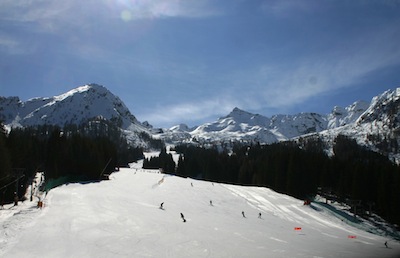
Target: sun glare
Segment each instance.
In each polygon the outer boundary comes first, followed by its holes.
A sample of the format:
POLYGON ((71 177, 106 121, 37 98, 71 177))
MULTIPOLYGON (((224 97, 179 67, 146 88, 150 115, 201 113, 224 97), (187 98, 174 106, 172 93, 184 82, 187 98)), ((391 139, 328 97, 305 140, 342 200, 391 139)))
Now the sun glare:
POLYGON ((126 22, 128 22, 132 19, 132 15, 130 11, 128 10, 123 10, 121 13, 121 19, 126 22))

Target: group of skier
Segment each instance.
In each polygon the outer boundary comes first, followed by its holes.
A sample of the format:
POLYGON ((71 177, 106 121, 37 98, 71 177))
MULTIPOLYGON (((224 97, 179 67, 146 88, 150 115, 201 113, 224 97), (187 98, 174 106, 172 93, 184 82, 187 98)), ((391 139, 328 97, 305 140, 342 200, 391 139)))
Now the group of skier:
MULTIPOLYGON (((181 218, 183 222, 186 222, 186 218, 185 220, 183 213, 180 213, 181 218)), ((163 210, 164 210, 164 202, 161 203, 159 208, 163 210)), ((246 218, 244 211, 242 211, 242 217, 245 218, 246 218)), ((261 219, 261 214, 262 216, 261 211, 258 215, 258 218, 261 219)), ((211 207, 212 205, 213 207, 213 203, 212 200, 209 201, 211 207)), ((191 183, 192 188, 193 187, 193 183, 191 183)))
MULTIPOLYGON (((183 222, 186 222, 186 220, 183 214, 184 213, 180 213, 181 218, 183 222)), ((164 202, 161 203, 159 208, 163 210, 164 210, 164 202)), ((258 214, 258 218, 261 219, 262 217, 262 215, 260 211, 258 214)), ((384 244, 386 248, 390 248, 388 246, 387 240, 384 244)), ((246 218, 244 211, 242 211, 242 217, 245 218, 246 218)), ((209 201, 211 207, 212 205, 213 207, 213 203, 212 200, 209 201)), ((191 183, 192 188, 193 187, 193 183, 191 183)))
MULTIPOLYGON (((186 218, 185 220, 183 213, 180 213, 181 217, 181 219, 184 221, 182 222, 186 222, 186 218)), ((161 203, 159 208, 163 210, 164 210, 164 202, 161 203)))
MULTIPOLYGON (((182 222, 186 222, 186 218, 185 220, 183 213, 180 213, 181 219, 184 221, 182 222)), ((163 210, 164 210, 164 202, 161 203, 159 208, 163 210)), ((244 211, 242 211, 242 214, 243 218, 246 218, 244 211)), ((261 215, 261 211, 258 215, 258 218, 261 219, 262 213, 261 215)), ((212 200, 210 200, 210 206, 213 206, 212 200)))

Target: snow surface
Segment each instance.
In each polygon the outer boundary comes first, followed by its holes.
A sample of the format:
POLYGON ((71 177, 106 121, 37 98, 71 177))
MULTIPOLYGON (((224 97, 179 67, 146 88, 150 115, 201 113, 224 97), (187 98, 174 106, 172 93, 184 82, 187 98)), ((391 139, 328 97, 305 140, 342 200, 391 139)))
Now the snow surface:
POLYGON ((45 206, 41 209, 36 208, 36 202, 26 201, 17 206, 5 206, 0 212, 0 257, 182 257, 367 257, 400 257, 400 243, 394 240, 367 232, 347 224, 347 218, 334 215, 323 206, 315 203, 310 206, 304 206, 302 201, 275 192, 267 188, 237 186, 196 180, 161 174, 156 170, 141 170, 142 163, 138 162, 127 168, 112 174, 110 180, 93 183, 65 185, 51 190, 44 200, 45 206), (186 224, 181 220, 180 213, 184 214, 186 224), (384 241, 388 241, 389 249, 384 246, 384 241), (158 208, 163 201, 163 209, 158 208), (242 218, 242 210, 246 217, 242 218), (262 217, 258 218, 260 212, 262 217))

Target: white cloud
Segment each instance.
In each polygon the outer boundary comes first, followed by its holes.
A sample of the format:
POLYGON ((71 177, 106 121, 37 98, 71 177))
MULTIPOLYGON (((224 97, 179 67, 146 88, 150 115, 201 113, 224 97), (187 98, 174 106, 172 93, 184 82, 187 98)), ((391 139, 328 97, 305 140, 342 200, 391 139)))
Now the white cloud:
POLYGON ((270 1, 265 1, 261 6, 261 10, 262 10, 266 13, 271 13, 276 16, 281 17, 289 17, 294 14, 292 13, 298 13, 311 12, 321 7, 320 2, 321 1, 309 1, 289 0, 274 0, 270 1))
POLYGON ((151 18, 174 17, 197 17, 215 15, 221 12, 214 6, 212 1, 182 0, 102 0, 92 0, 80 1, 76 0, 64 1, 42 0, 4 0, 0 2, 0 8, 1 20, 9 21, 32 22, 55 20, 74 23, 74 19, 82 20, 81 19, 97 17, 98 19, 106 17, 113 18, 119 17, 124 13, 126 19, 140 19, 151 18))
POLYGON ((171 0, 167 1, 163 0, 150 0, 148 1, 128 1, 128 6, 124 10, 125 14, 128 14, 125 12, 130 12, 131 19, 142 18, 152 18, 175 17, 195 17, 210 16, 215 15, 219 13, 219 11, 210 6, 211 1, 184 0, 171 0))
MULTIPOLYGON (((399 37, 396 28, 392 27, 379 32, 370 32, 375 36, 366 35, 347 42, 340 48, 303 57, 293 57, 293 61, 289 63, 270 63, 266 62, 258 67, 245 68, 218 75, 218 84, 214 91, 206 90, 191 103, 186 100, 182 103, 160 107, 156 107, 143 116, 151 122, 156 121, 161 124, 173 124, 185 121, 196 121, 208 119, 216 120, 219 116, 228 114, 235 106, 247 110, 286 110, 303 103, 314 97, 350 87, 358 83, 370 73, 400 62, 400 46, 395 43, 399 41, 386 39, 399 37)), ((201 79, 196 87, 201 87, 201 84, 211 84, 204 86, 216 85, 215 81, 209 79, 206 74, 196 76, 201 79), (202 76, 208 79, 201 80, 202 76)))
POLYGON ((267 63, 256 71, 250 76, 254 79, 248 83, 255 86, 249 92, 259 92, 260 95, 253 105, 275 108, 281 108, 300 104, 310 98, 342 88, 351 87, 359 82, 366 76, 374 71, 400 63, 400 47, 398 44, 400 38, 400 34, 395 25, 378 31, 371 31, 369 35, 363 35, 353 40, 347 40, 345 44, 340 48, 332 49, 322 53, 315 53, 315 55, 295 59, 289 64, 281 64, 278 66, 272 63, 267 63))
POLYGON ((201 100, 197 99, 190 102, 185 102, 174 105, 157 106, 150 111, 146 112, 140 116, 145 118, 152 123, 156 122, 158 124, 167 124, 172 126, 184 122, 190 123, 197 122, 200 120, 209 119, 215 116, 228 114, 235 106, 234 101, 228 96, 220 96, 220 97, 205 99, 201 100))
MULTIPOLYGON (((20 46, 20 49, 29 47, 26 41, 26 37, 21 31, 26 31, 26 35, 33 35, 36 41, 45 34, 55 35, 59 35, 72 43, 77 42, 76 37, 99 37, 102 31, 98 29, 104 27, 104 33, 108 33, 119 30, 117 22, 121 22, 134 21, 140 19, 146 19, 151 20, 160 18, 175 17, 200 17, 214 15, 219 13, 218 9, 214 7, 211 1, 181 0, 101 0, 88 0, 82 1, 74 0, 64 1, 42 0, 4 0, 0 2, 0 22, 12 29, 14 25, 16 30, 21 32, 17 35, 14 30, 10 30, 1 40, 1 45, 11 47, 20 46)), ((88 46, 86 49, 97 48, 97 52, 101 50, 98 46, 85 42, 81 44, 88 46)), ((139 33, 144 28, 135 28, 135 34, 139 33)), ((85 46, 76 46, 79 48, 85 48, 85 46)), ((101 45, 100 41, 95 43, 101 45)))
POLYGON ((1 20, 5 21, 14 22, 37 22, 55 20, 59 18, 64 15, 69 8, 70 10, 71 4, 67 1, 59 2, 47 0, 28 1, 20 0, 7 0, 0 3, 0 8, 1 20))
POLYGON ((19 43, 17 41, 10 38, 6 36, 0 35, 0 49, 4 49, 7 52, 16 53, 20 53, 21 49, 20 51, 19 43))

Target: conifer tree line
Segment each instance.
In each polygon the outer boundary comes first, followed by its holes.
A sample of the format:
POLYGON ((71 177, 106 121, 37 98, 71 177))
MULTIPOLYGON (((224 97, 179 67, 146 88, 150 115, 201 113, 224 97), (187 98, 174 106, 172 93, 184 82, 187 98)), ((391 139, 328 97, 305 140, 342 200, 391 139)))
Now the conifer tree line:
POLYGON ((143 158, 143 148, 135 148, 129 145, 119 129, 103 119, 86 123, 79 126, 73 125, 67 125, 63 128, 48 125, 22 128, 14 128, 7 134, 1 124, 0 139, 0 201, 5 202, 12 201, 16 190, 21 198, 28 184, 37 171, 44 171, 46 180, 64 178, 64 182, 88 180, 99 180, 101 173, 108 174, 114 171, 116 167, 125 166, 129 163, 143 158), (22 170, 24 175, 18 182, 18 190, 11 182, 15 181, 22 170))
MULTIPOLYGON (((247 185, 268 187, 278 192, 287 194, 301 199, 306 198, 311 198, 318 193, 328 196, 332 200, 346 202, 346 200, 360 200, 362 205, 358 209, 359 215, 366 215, 372 203, 373 211, 393 223, 400 224, 400 171, 399 166, 393 163, 386 157, 358 145, 355 140, 340 135, 336 138, 333 150, 335 156, 329 157, 322 150, 323 145, 318 139, 303 141, 301 146, 292 142, 286 142, 269 145, 234 146, 232 151, 219 151, 215 148, 203 148, 190 145, 180 145, 174 149, 181 154, 174 174, 181 176, 220 182, 247 185)), ((162 156, 166 159, 165 152, 162 156)))
POLYGON ((160 153, 159 156, 154 156, 149 158, 145 158, 143 162, 143 168, 146 169, 160 169, 162 172, 172 174, 175 172, 175 167, 176 165, 173 159, 172 154, 168 153, 167 154, 166 147, 162 148, 160 153))

